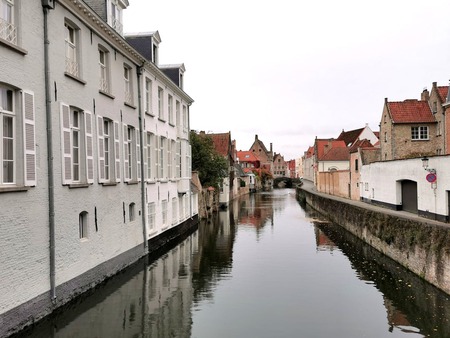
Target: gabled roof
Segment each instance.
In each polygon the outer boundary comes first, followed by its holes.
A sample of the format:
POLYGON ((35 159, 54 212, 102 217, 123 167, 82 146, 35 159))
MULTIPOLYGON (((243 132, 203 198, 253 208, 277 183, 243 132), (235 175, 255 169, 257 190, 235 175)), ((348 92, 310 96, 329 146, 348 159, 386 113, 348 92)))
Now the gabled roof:
POLYGON ((205 134, 208 136, 212 139, 215 148, 218 153, 224 157, 231 156, 230 152, 231 150, 231 137, 230 132, 226 133, 210 134, 205 134))
POLYGON ((388 102, 387 98, 385 103, 392 119, 393 123, 432 123, 436 122, 429 105, 427 101, 413 99, 409 99, 402 102, 388 102))
POLYGON ((328 153, 331 149, 336 148, 348 148, 343 140, 327 139, 316 139, 315 142, 315 148, 317 149, 317 153, 316 155, 318 160, 322 160, 322 159, 326 153, 328 153))
POLYGON ((441 103, 445 103, 446 102, 449 88, 449 86, 438 86, 437 89, 438 95, 441 102, 441 103))
POLYGON ((337 140, 343 140, 347 146, 351 146, 358 138, 364 129, 365 128, 361 128, 357 129, 345 132, 343 129, 337 140))
POLYGON ((320 161, 348 161, 350 157, 350 153, 348 148, 346 147, 339 147, 335 148, 331 148, 321 159, 320 157, 320 161))
POLYGON ((237 156, 239 160, 239 162, 256 162, 260 161, 258 157, 253 152, 249 151, 238 151, 237 154, 237 156))
POLYGON ((309 158, 313 156, 314 154, 314 148, 313 146, 309 146, 308 150, 305 153, 305 158, 309 158))
POLYGON ((361 140, 357 140, 349 149, 349 152, 352 153, 357 151, 359 147, 360 148, 368 148, 373 147, 373 146, 369 140, 365 139, 361 140))

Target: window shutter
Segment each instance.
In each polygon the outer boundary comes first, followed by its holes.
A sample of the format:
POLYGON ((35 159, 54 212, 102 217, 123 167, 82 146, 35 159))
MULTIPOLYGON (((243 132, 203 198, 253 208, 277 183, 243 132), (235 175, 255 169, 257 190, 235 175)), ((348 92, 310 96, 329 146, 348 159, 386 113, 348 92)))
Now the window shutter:
POLYGON ((115 121, 114 122, 114 147, 115 167, 115 179, 116 183, 121 181, 120 171, 121 167, 120 162, 120 136, 119 130, 120 130, 119 126, 119 122, 115 121))
POLYGON ((123 124, 123 146, 124 166, 124 182, 126 182, 130 181, 129 168, 128 170, 129 162, 128 142, 128 129, 126 124, 123 124))
POLYGON ((88 111, 84 111, 85 123, 85 130, 86 152, 86 164, 87 172, 86 174, 88 183, 94 183, 94 166, 93 143, 93 138, 92 117, 92 113, 88 111))
POLYGON ((140 146, 141 148, 140 141, 140 136, 139 129, 135 129, 136 146, 136 150, 137 176, 137 180, 140 181, 141 181, 141 157, 140 146))
POLYGON ((176 165, 176 170, 175 177, 177 178, 181 178, 180 170, 181 152, 181 144, 179 140, 176 143, 176 157, 175 161, 176 165))
POLYGON ((22 102, 24 121, 24 161, 25 165, 24 182, 26 186, 36 186, 37 181, 36 176, 36 158, 35 135, 35 120, 34 97, 34 93, 25 91, 22 91, 22 102))
POLYGON ((104 140, 103 123, 103 119, 101 116, 97 116, 97 127, 98 149, 98 179, 100 183, 104 183, 106 181, 105 176, 105 153, 104 140))
POLYGON ((142 160, 144 164, 144 173, 142 174, 142 178, 143 180, 147 180, 149 179, 147 176, 148 172, 147 153, 147 147, 148 137, 149 137, 147 132, 143 132, 143 142, 142 146, 143 148, 143 152, 144 156, 143 156, 142 160))
POLYGON ((62 102, 61 105, 61 121, 60 119, 61 127, 61 139, 62 161, 62 184, 68 184, 72 183, 72 160, 71 151, 72 143, 71 134, 70 107, 62 102))
POLYGON ((167 175, 168 179, 171 179, 172 177, 172 152, 171 154, 172 141, 169 139, 167 139, 167 175))
POLYGON ((161 167, 160 158, 160 137, 156 135, 155 136, 155 179, 161 178, 160 177, 160 165, 161 167))

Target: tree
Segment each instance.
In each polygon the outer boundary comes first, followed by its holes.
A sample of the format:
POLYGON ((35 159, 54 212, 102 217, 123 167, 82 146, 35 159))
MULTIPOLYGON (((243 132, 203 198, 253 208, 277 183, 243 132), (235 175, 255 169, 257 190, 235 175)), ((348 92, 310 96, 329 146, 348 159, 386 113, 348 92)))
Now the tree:
POLYGON ((222 156, 215 150, 213 140, 206 134, 197 134, 193 129, 190 133, 190 139, 192 154, 192 170, 197 171, 202 186, 212 186, 218 188, 223 178, 228 176, 228 164, 225 158, 222 156))

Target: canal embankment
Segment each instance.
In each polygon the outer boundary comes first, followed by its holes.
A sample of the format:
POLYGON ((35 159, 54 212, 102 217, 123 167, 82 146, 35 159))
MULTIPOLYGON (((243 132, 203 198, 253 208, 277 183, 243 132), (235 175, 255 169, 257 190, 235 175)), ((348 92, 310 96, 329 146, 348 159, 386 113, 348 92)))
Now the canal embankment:
POLYGON ((343 227, 367 243, 380 252, 394 260, 417 275, 446 293, 450 295, 450 226, 445 223, 427 219, 402 211, 395 211, 363 202, 350 200, 317 192, 312 185, 307 182, 297 189, 297 199, 304 202, 325 216, 331 221, 343 227))

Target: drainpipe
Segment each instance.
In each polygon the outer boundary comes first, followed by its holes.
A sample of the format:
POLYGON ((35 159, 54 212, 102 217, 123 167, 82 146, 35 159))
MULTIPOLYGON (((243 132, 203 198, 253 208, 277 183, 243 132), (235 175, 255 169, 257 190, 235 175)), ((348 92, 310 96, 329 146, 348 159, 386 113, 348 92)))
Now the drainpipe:
POLYGON ((140 142, 140 154, 141 162, 140 160, 141 180, 141 198, 142 222, 144 242, 144 254, 148 254, 148 237, 146 223, 146 216, 145 218, 146 213, 145 200, 146 200, 145 196, 144 163, 144 142, 143 135, 144 131, 143 130, 142 111, 141 98, 142 100, 141 89, 141 78, 144 68, 144 64, 137 67, 137 77, 138 99, 138 106, 139 126, 140 134, 139 132, 140 142))
POLYGON ((51 107, 50 84, 49 57, 49 46, 50 42, 48 36, 48 14, 50 9, 54 9, 54 2, 47 0, 42 0, 42 3, 44 15, 44 55, 45 87, 46 113, 47 139, 47 154, 48 176, 48 182, 49 226, 49 248, 50 292, 51 300, 53 304, 56 304, 55 261, 55 215, 54 192, 53 160, 52 123, 51 116, 52 118, 51 107))

